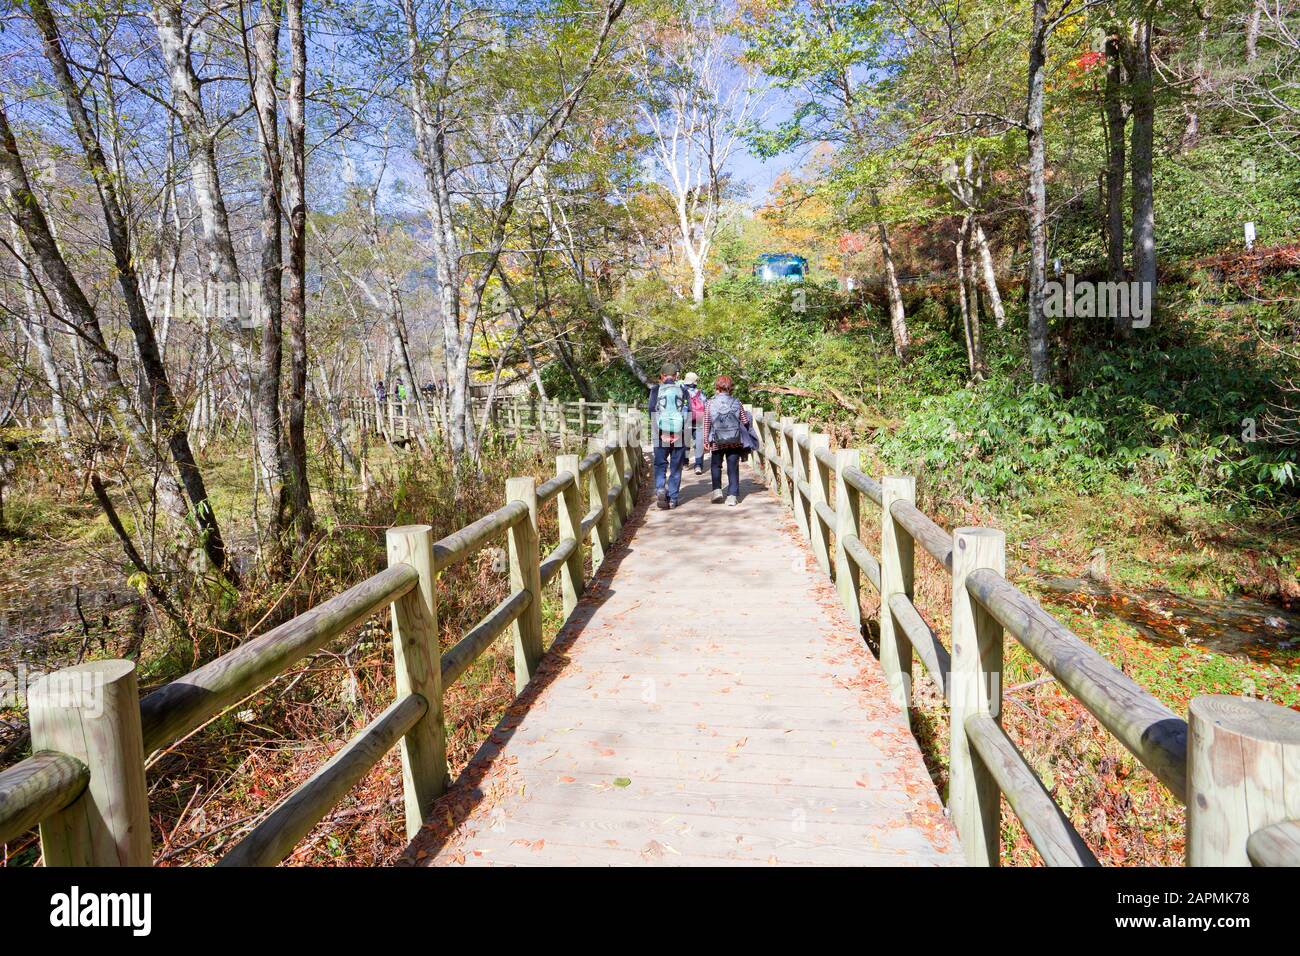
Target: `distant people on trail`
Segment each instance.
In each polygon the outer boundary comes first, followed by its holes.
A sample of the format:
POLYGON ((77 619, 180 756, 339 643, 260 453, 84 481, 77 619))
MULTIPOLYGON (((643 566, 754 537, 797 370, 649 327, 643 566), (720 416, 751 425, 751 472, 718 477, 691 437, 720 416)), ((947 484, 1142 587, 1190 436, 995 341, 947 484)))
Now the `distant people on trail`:
POLYGON ((374 393, 378 402, 382 404, 386 402, 388 396, 387 387, 383 379, 379 379, 374 384, 374 393))
POLYGON ((661 370, 659 383, 650 388, 648 406, 654 439, 653 443, 655 488, 658 508, 666 510, 677 506, 680 492, 681 472, 686 454, 687 426, 690 413, 690 402, 685 386, 677 381, 677 366, 667 362, 661 370))
POLYGON ((404 383, 399 382, 396 387, 396 398, 398 402, 405 403, 408 397, 407 389, 404 383))
POLYGON ((751 431, 751 417, 745 410, 739 400, 732 396, 733 381, 728 375, 721 375, 714 381, 715 394, 706 404, 703 419, 703 446, 711 455, 712 503, 724 502, 722 486, 722 470, 725 462, 727 474, 725 501, 728 506, 737 506, 739 495, 739 469, 741 458, 747 458, 750 450, 756 447, 756 438, 751 431))
POLYGON ((698 375, 694 372, 688 372, 684 377, 683 381, 687 394, 690 410, 689 423, 690 439, 689 446, 693 451, 695 475, 702 475, 704 458, 703 439, 703 420, 707 398, 698 385, 698 375))

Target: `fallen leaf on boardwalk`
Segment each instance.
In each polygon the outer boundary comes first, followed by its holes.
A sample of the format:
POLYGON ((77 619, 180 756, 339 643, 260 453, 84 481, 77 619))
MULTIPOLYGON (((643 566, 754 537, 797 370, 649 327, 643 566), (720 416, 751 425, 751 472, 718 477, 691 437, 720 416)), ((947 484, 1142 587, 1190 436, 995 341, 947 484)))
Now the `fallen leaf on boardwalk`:
POLYGON ((559 777, 559 782, 568 784, 576 782, 576 778, 567 775, 559 777))
POLYGON ((662 844, 655 840, 650 840, 641 851, 641 855, 646 859, 657 859, 662 858, 664 851, 662 844))
POLYGON ((630 778, 622 777, 614 778, 613 784, 615 787, 624 788, 628 787, 632 784, 630 778))

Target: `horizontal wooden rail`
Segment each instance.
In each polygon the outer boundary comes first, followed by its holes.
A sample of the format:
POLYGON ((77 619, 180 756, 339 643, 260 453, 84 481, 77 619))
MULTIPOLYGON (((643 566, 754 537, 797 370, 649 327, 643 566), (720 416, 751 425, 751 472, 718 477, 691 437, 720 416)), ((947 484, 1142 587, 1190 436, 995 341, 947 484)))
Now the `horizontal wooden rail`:
POLYGON ((978 569, 967 580, 967 591, 1124 745, 1180 800, 1187 802, 1187 722, 1176 715, 1089 646, 1049 615, 1038 603, 1015 588, 998 573, 978 569))
POLYGON ((575 483, 576 479, 574 475, 568 472, 564 472, 548 480, 537 487, 536 492, 539 505, 547 503, 558 495, 565 489, 575 483))
POLYGON ((592 508, 581 520, 581 534, 584 539, 589 536, 595 526, 605 513, 605 508, 592 508))
POLYGON ((819 519, 824 524, 828 531, 834 531, 837 523, 837 517, 834 509, 824 501, 813 500, 813 511, 819 519))
POLYGON ((1048 866, 1074 866, 1093 867, 1101 865, 1072 824, 1052 798, 1018 749, 994 718, 984 714, 977 714, 966 720, 965 729, 969 740, 1022 824, 1032 843, 1048 866))
POLYGON ((165 748, 281 674, 287 668, 415 588, 419 576, 413 567, 403 565, 385 570, 270 631, 243 644, 219 658, 152 692, 139 703, 145 753, 165 748))
POLYGON ((880 484, 854 466, 844 470, 844 482, 865 495, 877 505, 882 503, 882 489, 880 484))
POLYGON ((64 753, 41 751, 0 772, 0 844, 7 843, 42 821, 73 803, 83 793, 89 781, 89 770, 82 761, 64 753))
POLYGON ((497 536, 512 528, 527 516, 527 506, 515 500, 454 533, 434 543, 434 571, 442 571, 471 556, 497 536))
POLYGON ((912 503, 905 501, 897 501, 890 508, 891 515, 911 536, 913 540, 917 543, 951 574, 952 568, 952 537, 912 503))
POLYGON ((219 861, 218 866, 275 866, 289 856, 295 846, 387 753, 424 715, 428 708, 428 702, 419 695, 411 694, 393 703, 286 799, 219 861))
POLYGON ((460 641, 441 655, 440 664, 443 691, 454 684, 474 662, 531 604, 532 595, 525 589, 513 593, 498 605, 464 635, 460 641))
POLYGON ((540 567, 540 575, 543 588, 557 575, 565 563, 575 552, 579 542, 573 538, 567 538, 561 540, 546 558, 542 560, 540 567))
POLYGON ((951 654, 937 638, 907 595, 895 592, 887 603, 895 621, 907 638, 923 663, 941 698, 947 701, 950 696, 951 654))
POLYGON ((878 593, 880 589, 880 566, 878 562, 857 536, 845 535, 842 540, 842 544, 848 555, 859 569, 864 573, 878 593))

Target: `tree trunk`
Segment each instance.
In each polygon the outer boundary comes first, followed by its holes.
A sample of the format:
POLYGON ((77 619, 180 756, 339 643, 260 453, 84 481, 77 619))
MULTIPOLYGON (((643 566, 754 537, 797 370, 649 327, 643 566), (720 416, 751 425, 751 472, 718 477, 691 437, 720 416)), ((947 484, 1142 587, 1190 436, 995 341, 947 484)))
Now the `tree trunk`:
POLYGON ((965 252, 969 245, 973 229, 972 217, 968 214, 963 221, 955 247, 959 307, 968 358, 968 367, 972 379, 978 381, 983 379, 983 358, 979 332, 979 322, 975 270, 975 264, 973 260, 968 263, 968 257, 965 252))
MULTIPOLYGON (((1104 230, 1107 250, 1108 278, 1115 283, 1125 280, 1124 261, 1125 235, 1124 224, 1125 128, 1127 123, 1123 102, 1124 75, 1119 28, 1111 28, 1105 47, 1106 77, 1103 102, 1106 128, 1107 163, 1105 173, 1105 209, 1104 230)), ((1115 326, 1117 332, 1127 333, 1130 324, 1116 321, 1115 326)))
POLYGON ((263 1, 253 32, 254 44, 252 87, 261 155, 260 180, 260 279, 258 292, 260 305, 261 345, 253 419, 261 483, 271 505, 271 532, 276 549, 281 545, 283 510, 281 506, 285 474, 280 407, 283 347, 282 332, 282 214, 280 203, 282 176, 277 95, 278 56, 280 32, 280 4, 263 1))
POLYGON ((990 309, 994 315, 996 327, 1000 329, 1005 325, 1006 316, 1005 309, 997 283, 996 273, 989 243, 981 224, 976 220, 973 224, 973 237, 975 249, 978 254, 979 266, 990 309))
POLYGON ((873 188, 869 194, 869 201, 874 214, 884 269, 890 310, 891 333, 896 356, 904 363, 908 361, 910 349, 910 338, 906 322, 905 311, 897 276, 888 229, 884 221, 878 195, 873 188))
MULTIPOLYGON (((28 336, 35 346, 51 399, 51 420, 60 451, 70 463, 75 462, 71 444, 71 431, 65 407, 62 377, 55 358, 44 316, 38 306, 35 290, 35 278, 28 267, 20 262, 18 266, 26 310, 23 320, 28 331, 28 336)), ((11 238, 15 251, 21 250, 22 242, 19 224, 16 219, 11 219, 11 238)))
POLYGON ((203 108, 201 85, 192 63, 189 48, 190 36, 182 21, 182 5, 174 0, 156 0, 152 16, 159 38, 159 49, 168 73, 172 94, 172 105, 179 119, 189 153, 192 189, 199 211, 208 285, 204 310, 228 333, 242 390, 251 391, 252 362, 250 326, 238 305, 241 299, 241 280, 217 165, 215 132, 210 130, 203 108))
MULTIPOLYGON (((298 544, 302 546, 310 535, 314 524, 307 468, 307 450, 305 433, 308 363, 306 324, 306 229, 307 210, 305 188, 305 98, 307 59, 302 0, 288 0, 286 7, 291 62, 286 131, 289 142, 289 259, 285 321, 289 336, 290 374, 287 397, 286 472, 289 518, 293 523, 298 544)), ((330 413, 336 423, 338 419, 337 401, 332 403, 330 413)))
POLYGON ((1255 0, 1247 16, 1245 35, 1246 63, 1251 64, 1258 58, 1258 40, 1262 15, 1267 0, 1255 0))
POLYGON ((1044 311, 1044 292, 1047 262, 1047 217, 1045 171, 1044 112, 1045 92, 1045 61, 1048 35, 1047 0, 1033 0, 1028 72, 1026 120, 1029 182, 1027 199, 1029 234, 1031 251, 1028 294, 1028 334, 1030 361, 1033 380, 1037 385, 1047 383, 1050 378, 1050 361, 1047 317, 1044 311))
POLYGON ((1185 103, 1186 122, 1179 149, 1185 153, 1196 148, 1200 141, 1200 126, 1199 122, 1202 97, 1204 93, 1206 68, 1205 61, 1205 46, 1208 39, 1210 17, 1198 8, 1196 12, 1200 22, 1196 40, 1196 58, 1194 64, 1194 73, 1190 87, 1191 96, 1185 103))
POLYGON ((1156 261, 1152 163, 1153 159, 1155 109, 1151 52, 1151 20, 1142 20, 1134 24, 1129 74, 1133 89, 1131 144, 1132 195, 1131 199, 1133 272, 1135 281, 1143 284, 1147 301, 1154 307, 1156 288, 1156 261))

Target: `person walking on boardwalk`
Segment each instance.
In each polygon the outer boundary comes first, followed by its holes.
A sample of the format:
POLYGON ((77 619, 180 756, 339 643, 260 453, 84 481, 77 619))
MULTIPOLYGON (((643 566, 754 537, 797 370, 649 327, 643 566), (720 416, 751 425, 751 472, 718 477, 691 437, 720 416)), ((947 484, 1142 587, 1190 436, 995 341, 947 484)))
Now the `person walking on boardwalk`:
POLYGON ((721 375, 714 381, 715 394, 706 404, 703 420, 703 447, 711 453, 712 503, 724 501, 722 486, 722 469, 725 461, 727 473, 726 504, 733 507, 738 503, 739 489, 739 467, 742 456, 746 456, 750 444, 746 439, 750 436, 751 418, 737 399, 732 396, 733 381, 728 375, 721 375))
POLYGON ((680 490, 681 472, 685 457, 686 427, 689 414, 689 401, 685 387, 676 380, 677 368, 671 363, 666 363, 661 370, 659 383, 651 387, 649 394, 649 412, 654 438, 653 445, 655 486, 658 508, 666 510, 677 506, 680 490))
POLYGON ((687 372, 683 380, 689 404, 689 449, 694 458, 695 475, 702 475, 704 458, 702 422, 707 398, 698 385, 698 375, 694 372, 687 372))

